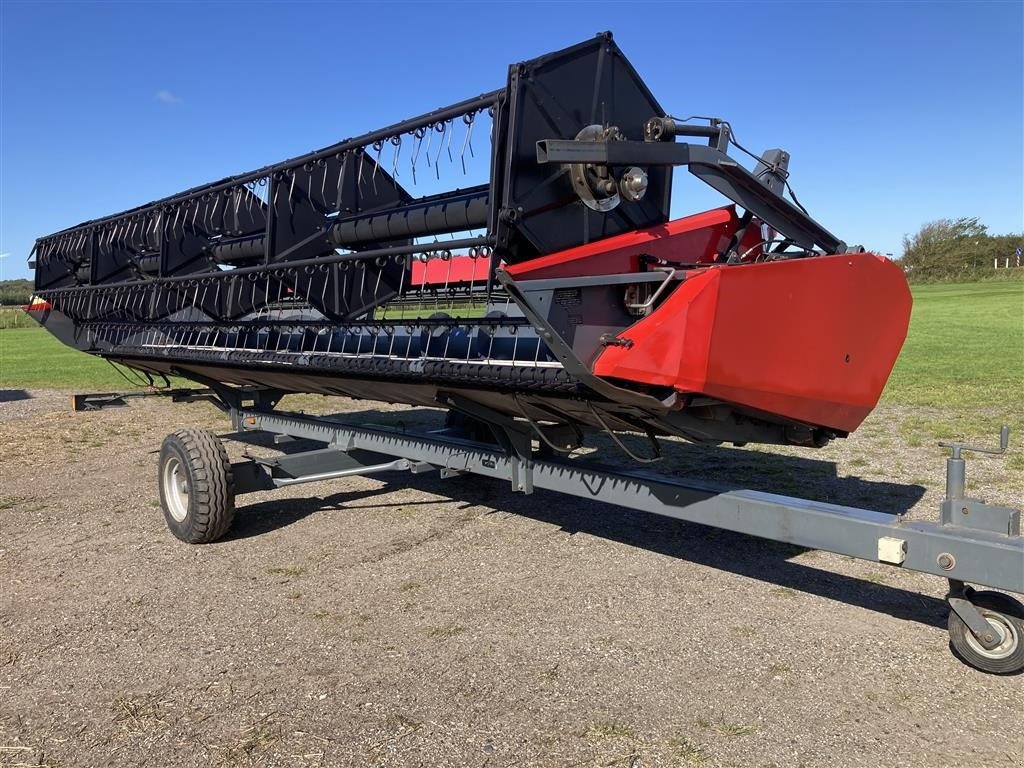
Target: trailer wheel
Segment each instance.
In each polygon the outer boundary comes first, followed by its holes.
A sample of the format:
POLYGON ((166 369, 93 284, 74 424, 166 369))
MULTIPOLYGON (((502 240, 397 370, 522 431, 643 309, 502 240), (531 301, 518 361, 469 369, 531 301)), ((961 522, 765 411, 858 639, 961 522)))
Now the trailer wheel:
POLYGON ((222 442, 209 430, 185 429, 168 435, 164 440, 160 451, 158 483, 161 503, 166 522, 173 535, 184 542, 195 544, 212 542, 223 536, 231 526, 234 514, 234 489, 230 462, 222 442))
POLYGON ((951 645, 955 654, 966 663, 984 672, 1005 675, 1018 673, 1024 669, 1024 607, 1016 600, 1002 593, 989 591, 971 591, 969 598, 990 625, 1000 642, 995 648, 987 649, 978 641, 964 622, 954 611, 950 612, 948 623, 951 645))

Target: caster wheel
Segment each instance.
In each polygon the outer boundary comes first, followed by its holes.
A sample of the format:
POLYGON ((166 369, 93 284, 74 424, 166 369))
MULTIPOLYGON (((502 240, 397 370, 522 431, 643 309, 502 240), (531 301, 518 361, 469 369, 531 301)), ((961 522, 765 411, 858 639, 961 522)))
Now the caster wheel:
POLYGON ((168 435, 164 440, 160 451, 158 476, 160 500, 166 522, 173 535, 184 542, 195 544, 212 542, 223 536, 231 526, 234 514, 234 492, 231 466, 223 444, 215 435, 206 430, 186 429, 168 435))
POLYGON ((1024 607, 1018 601, 1003 593, 988 591, 972 591, 969 595, 970 600, 990 625, 998 641, 995 647, 988 649, 981 644, 963 621, 954 611, 950 612, 948 623, 950 643, 955 654, 966 663, 986 673, 1007 675, 1021 672, 1024 668, 1024 607))

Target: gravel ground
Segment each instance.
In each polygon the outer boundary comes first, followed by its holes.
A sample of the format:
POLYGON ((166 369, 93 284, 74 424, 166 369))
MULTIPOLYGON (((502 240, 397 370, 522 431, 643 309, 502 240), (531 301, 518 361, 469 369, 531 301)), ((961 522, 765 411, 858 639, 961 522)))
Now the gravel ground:
MULTIPOLYGON (((71 413, 67 393, 35 391, 0 400, 0 765, 39 766, 758 766, 1024 766, 1024 677, 987 677, 960 664, 948 651, 942 580, 548 494, 515 495, 499 482, 409 474, 354 479, 241 497, 234 530, 225 541, 195 548, 180 543, 167 533, 156 499, 156 451, 164 434, 181 426, 227 427, 212 407, 145 401, 97 413, 71 413)), ((856 436, 816 452, 703 449, 672 442, 660 470, 743 479, 752 486, 933 518, 942 485, 942 454, 928 440, 907 448, 905 425, 930 415, 884 406, 856 436)), ((1020 504, 1024 480, 1004 459, 969 461, 968 473, 993 501, 1020 504)), ((335 409, 367 407, 340 401, 335 409)))

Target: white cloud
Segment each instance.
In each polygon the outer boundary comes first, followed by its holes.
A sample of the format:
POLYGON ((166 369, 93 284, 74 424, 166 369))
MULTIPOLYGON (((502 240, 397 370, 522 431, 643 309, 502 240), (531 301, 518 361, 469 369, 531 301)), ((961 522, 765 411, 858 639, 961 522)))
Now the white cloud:
POLYGON ((175 105, 183 103, 183 99, 166 89, 161 89, 156 92, 155 99, 165 104, 175 105))

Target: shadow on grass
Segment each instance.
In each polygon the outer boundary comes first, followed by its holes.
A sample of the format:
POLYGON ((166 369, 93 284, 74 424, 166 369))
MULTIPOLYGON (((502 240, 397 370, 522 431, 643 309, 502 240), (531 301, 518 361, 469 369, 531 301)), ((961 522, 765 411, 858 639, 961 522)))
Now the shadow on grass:
MULTIPOLYGON (((451 499, 466 505, 481 506, 547 523, 571 534, 583 533, 852 605, 883 612, 898 618, 942 628, 949 610, 944 601, 896 587, 831 572, 792 559, 807 550, 796 546, 541 490, 529 495, 512 493, 505 482, 474 477, 443 481, 437 474, 387 473, 373 476, 383 484, 374 490, 344 491, 322 498, 275 500, 240 507, 230 539, 260 535, 287 526, 317 512, 392 507, 391 492, 409 488, 451 499)), ((789 479, 809 492, 801 495, 850 506, 865 506, 891 514, 906 512, 924 495, 923 487, 837 475, 835 463, 802 457, 675 443, 667 445, 663 471, 669 474, 683 474, 709 481, 731 476, 733 488, 739 476, 746 488, 779 493, 780 480, 789 479)), ((288 448, 310 447, 299 443, 287 443, 288 448)), ((400 506, 414 506, 405 500, 400 506)))

